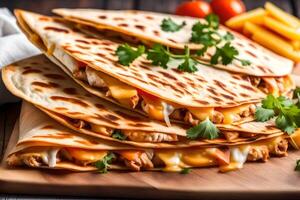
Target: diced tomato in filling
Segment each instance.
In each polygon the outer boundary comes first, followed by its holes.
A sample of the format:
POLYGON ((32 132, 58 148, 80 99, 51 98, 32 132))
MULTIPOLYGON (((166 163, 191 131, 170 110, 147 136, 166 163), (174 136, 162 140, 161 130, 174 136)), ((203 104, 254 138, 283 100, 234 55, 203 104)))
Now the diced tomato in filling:
POLYGON ((142 90, 137 88, 138 94, 152 100, 156 100, 159 99, 159 98, 153 95, 142 90))
POLYGON ((217 149, 214 156, 215 156, 220 166, 221 165, 228 165, 230 162, 230 152, 229 150, 225 151, 225 152, 218 149, 217 149))
POLYGON ((78 60, 78 65, 79 69, 85 69, 87 65, 86 63, 79 61, 78 60))

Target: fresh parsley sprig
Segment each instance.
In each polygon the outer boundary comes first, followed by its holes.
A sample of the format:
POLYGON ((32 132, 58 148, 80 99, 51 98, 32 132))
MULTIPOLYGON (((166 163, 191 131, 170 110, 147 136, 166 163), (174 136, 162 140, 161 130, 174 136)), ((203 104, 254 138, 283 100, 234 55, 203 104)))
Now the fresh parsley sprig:
POLYGON ((217 127, 207 118, 207 119, 203 121, 197 125, 187 130, 187 138, 192 139, 202 138, 207 139, 214 139, 219 137, 219 131, 217 127))
POLYGON ((112 134, 112 138, 119 139, 117 140, 122 140, 122 141, 127 139, 127 136, 122 133, 121 130, 115 129, 117 130, 114 130, 112 134))
POLYGON ((95 167, 98 169, 99 173, 107 173, 109 165, 111 164, 114 159, 116 159, 116 158, 115 154, 110 152, 110 153, 107 154, 103 159, 96 162, 95 163, 95 167))
POLYGON ((193 25, 192 30, 192 34, 190 40, 191 42, 204 45, 203 47, 197 51, 197 55, 204 56, 208 49, 212 47, 216 47, 216 50, 210 61, 211 64, 218 64, 220 60, 222 64, 226 65, 230 64, 234 60, 240 61, 243 66, 251 65, 250 61, 238 58, 239 53, 236 48, 232 46, 230 41, 234 39, 234 37, 229 31, 225 35, 221 35, 218 31, 219 25, 219 20, 218 16, 214 14, 210 14, 205 18, 205 22, 201 22, 199 21, 193 25), (220 47, 221 43, 225 43, 224 45, 220 47))
POLYGON ((145 51, 145 46, 141 45, 139 45, 136 49, 132 47, 126 43, 126 44, 121 45, 117 48, 116 53, 117 54, 119 63, 125 66, 129 66, 135 59, 142 55, 145 51))
POLYGON ((183 71, 192 73, 198 70, 196 66, 198 64, 196 63, 206 64, 196 60, 193 56, 190 55, 190 51, 188 47, 186 45, 184 52, 184 54, 175 54, 171 52, 170 52, 169 48, 159 44, 155 44, 153 47, 146 52, 148 61, 149 60, 153 62, 151 64, 160 66, 166 69, 168 68, 168 64, 173 60, 177 60, 179 64, 178 63, 177 69, 183 71))
POLYGON ((161 26, 161 29, 166 32, 176 32, 183 28, 186 24, 185 20, 184 22, 183 20, 182 24, 178 24, 174 22, 171 18, 166 18, 168 19, 163 19, 163 20, 160 26, 161 26))
POLYGON ((296 103, 286 97, 282 96, 278 97, 277 98, 270 94, 262 101, 262 106, 257 108, 255 115, 256 120, 259 121, 266 121, 274 117, 276 117, 275 122, 276 126, 283 131, 288 133, 289 135, 293 133, 294 132, 296 128, 300 127, 300 107, 298 106, 298 102, 296 103))
POLYGON ((180 173, 181 174, 188 174, 192 172, 192 169, 190 168, 185 168, 181 170, 180 173))

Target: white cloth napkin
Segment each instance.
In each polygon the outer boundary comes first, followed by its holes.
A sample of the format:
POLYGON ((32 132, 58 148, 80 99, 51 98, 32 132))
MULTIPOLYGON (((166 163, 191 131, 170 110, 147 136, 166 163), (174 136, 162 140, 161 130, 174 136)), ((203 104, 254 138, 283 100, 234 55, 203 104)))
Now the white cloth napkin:
MULTIPOLYGON (((36 55, 41 53, 37 48, 32 45, 20 31, 17 26, 15 19, 8 9, 4 8, 0 8, 0 69, 5 66, 19 60, 36 55)), ((0 77, 0 105, 5 103, 12 102, 16 102, 18 99, 12 95, 7 90, 4 85, 0 77)))

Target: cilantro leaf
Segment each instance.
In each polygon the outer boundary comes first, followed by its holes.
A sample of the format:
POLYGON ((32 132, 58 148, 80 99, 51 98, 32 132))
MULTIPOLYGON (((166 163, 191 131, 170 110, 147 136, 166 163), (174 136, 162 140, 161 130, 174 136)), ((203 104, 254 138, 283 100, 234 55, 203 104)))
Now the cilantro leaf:
POLYGON ((159 44, 155 44, 152 49, 150 49, 146 52, 147 54, 147 59, 152 61, 153 66, 154 65, 158 65, 164 68, 165 69, 169 68, 168 67, 167 65, 170 60, 170 56, 167 52, 167 49, 163 46, 159 44))
POLYGON ((197 61, 193 60, 195 59, 190 58, 190 51, 188 47, 186 45, 185 47, 185 51, 184 62, 179 65, 178 68, 179 70, 192 73, 198 70, 196 66, 197 65, 197 61))
POLYGON ((118 57, 118 62, 123 65, 125 66, 129 66, 135 59, 142 55, 145 51, 145 47, 141 45, 136 48, 138 49, 135 49, 129 45, 128 44, 124 44, 122 45, 121 45, 117 48, 116 53, 118 57))
POLYGON ((112 134, 112 138, 114 138, 120 140, 126 140, 127 136, 122 133, 121 130, 116 130, 118 129, 114 130, 112 134))
POLYGON ((109 166, 116 157, 114 153, 110 153, 106 155, 103 159, 96 162, 95 161, 95 166, 99 171, 99 173, 107 173, 108 168, 109 166))
POLYGON ((219 137, 219 131, 215 125, 207 118, 207 119, 203 121, 197 125, 187 130, 187 137, 190 139, 204 138, 207 139, 214 139, 218 137, 219 137))
POLYGON ((186 24, 186 22, 185 21, 180 24, 175 23, 171 18, 167 18, 169 19, 163 19, 163 20, 160 26, 161 26, 161 29, 166 32, 176 32, 183 28, 186 24))
POLYGON ((270 120, 273 116, 274 118, 275 114, 274 110, 270 109, 267 109, 262 107, 258 107, 256 110, 255 115, 255 119, 258 121, 264 122, 270 120))
POLYGON ((222 38, 226 41, 230 41, 234 39, 233 33, 232 35, 230 32, 227 32, 222 38))
POLYGON ((185 168, 181 170, 180 174, 188 174, 193 170, 190 168, 185 168))
POLYGON ((217 29, 219 28, 219 19, 218 15, 214 14, 210 14, 205 17, 205 18, 207 22, 209 27, 216 30, 217 29))
POLYGON ((212 57, 211 60, 211 64, 216 64, 219 62, 219 58, 221 60, 222 64, 226 65, 230 64, 235 57, 237 54, 238 56, 238 52, 228 41, 224 46, 220 48, 218 46, 215 53, 212 57))
POLYGON ((300 87, 298 87, 294 90, 293 97, 294 98, 299 98, 300 94, 300 87))
POLYGON ((295 169, 293 170, 297 171, 300 171, 300 160, 297 160, 296 163, 295 169))
POLYGON ((277 98, 270 94, 262 101, 262 108, 264 109, 258 109, 256 112, 257 115, 256 118, 257 121, 263 121, 272 116, 276 116, 275 123, 278 128, 287 133, 290 135, 290 134, 294 133, 295 129, 299 127, 300 125, 300 108, 291 100, 286 97, 282 96, 278 97, 277 98), (273 113, 270 111, 271 109, 273 113))

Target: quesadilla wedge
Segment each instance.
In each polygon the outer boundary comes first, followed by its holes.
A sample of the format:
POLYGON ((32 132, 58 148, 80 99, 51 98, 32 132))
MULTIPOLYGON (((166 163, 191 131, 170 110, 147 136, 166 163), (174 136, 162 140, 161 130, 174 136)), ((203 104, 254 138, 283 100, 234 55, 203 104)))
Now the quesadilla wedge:
POLYGON ((273 124, 257 122, 252 122, 249 126, 245 125, 237 126, 227 125, 222 132, 222 126, 220 126, 220 137, 212 140, 207 139, 191 140, 186 139, 188 126, 174 124, 168 127, 163 123, 151 120, 138 114, 114 105, 102 99, 92 95, 87 92, 75 82, 58 67, 51 62, 43 55, 32 57, 3 68, 2 75, 3 80, 7 88, 15 95, 35 105, 46 113, 51 117, 62 124, 76 131, 99 138, 110 140, 141 147, 162 148, 180 147, 201 146, 209 144, 216 144, 231 145, 237 142, 244 142, 256 140, 266 137, 271 134, 280 133, 281 131, 275 128, 273 124))
MULTIPOLYGON (((186 45, 191 49, 196 50, 201 49, 204 45, 194 43, 190 41, 192 33, 193 25, 199 22, 205 23, 203 19, 158 13, 142 11, 120 10, 108 10, 86 9, 54 9, 53 12, 64 17, 66 19, 76 23, 93 27, 103 32, 115 33, 115 35, 125 35, 124 39, 129 38, 131 42, 133 37, 143 43, 150 44, 158 43, 176 49, 184 49, 186 45), (162 27, 163 20, 172 20, 173 23, 178 24, 185 24, 180 30, 173 32, 165 32, 162 27)), ((237 33, 222 26, 220 26, 218 32, 219 34, 224 35, 228 32, 234 36, 232 43, 234 47, 239 50, 241 58, 251 61, 252 65, 245 67, 239 62, 234 62, 225 66, 221 64, 215 65, 215 67, 234 72, 263 77, 268 76, 272 76, 274 77, 287 75, 291 73, 293 65, 292 61, 282 57, 264 48, 258 44, 237 33)), ((215 50, 213 48, 208 50, 207 54, 201 59, 206 60, 210 58, 215 50)))
MULTIPOLYGON (((61 19, 53 18, 23 11, 17 10, 16 15, 20 26, 30 40, 45 52, 48 57, 91 93, 127 108, 137 111, 144 114, 153 119, 164 121, 170 126, 170 119, 195 125, 207 118, 217 124, 226 124, 239 123, 252 120, 255 109, 255 104, 261 100, 266 94, 259 90, 261 83, 253 86, 249 77, 242 75, 232 74, 206 66, 198 66, 199 71, 192 74, 179 71, 175 69, 166 70, 152 65, 142 57, 137 60, 132 66, 126 67, 119 64, 114 53, 120 43, 105 38, 99 39, 90 36, 80 32, 75 28, 65 23, 61 19)), ((287 86, 289 93, 294 84, 288 75, 287 77, 277 80, 282 82, 287 86)))
POLYGON ((19 139, 16 143, 14 148, 8 153, 6 160, 9 167, 25 166, 35 168, 62 169, 76 171, 97 171, 104 172, 115 169, 136 171, 147 170, 160 170, 168 172, 179 172, 186 168, 209 167, 218 166, 221 172, 229 171, 242 168, 245 161, 267 161, 270 156, 274 156, 279 157, 287 155, 288 141, 286 136, 282 133, 270 135, 264 139, 259 141, 253 141, 242 144, 237 142, 234 146, 227 147, 222 145, 212 145, 199 148, 154 149, 146 148, 138 148, 76 133, 62 126, 29 103, 24 103, 22 109, 19 124, 19 139))

